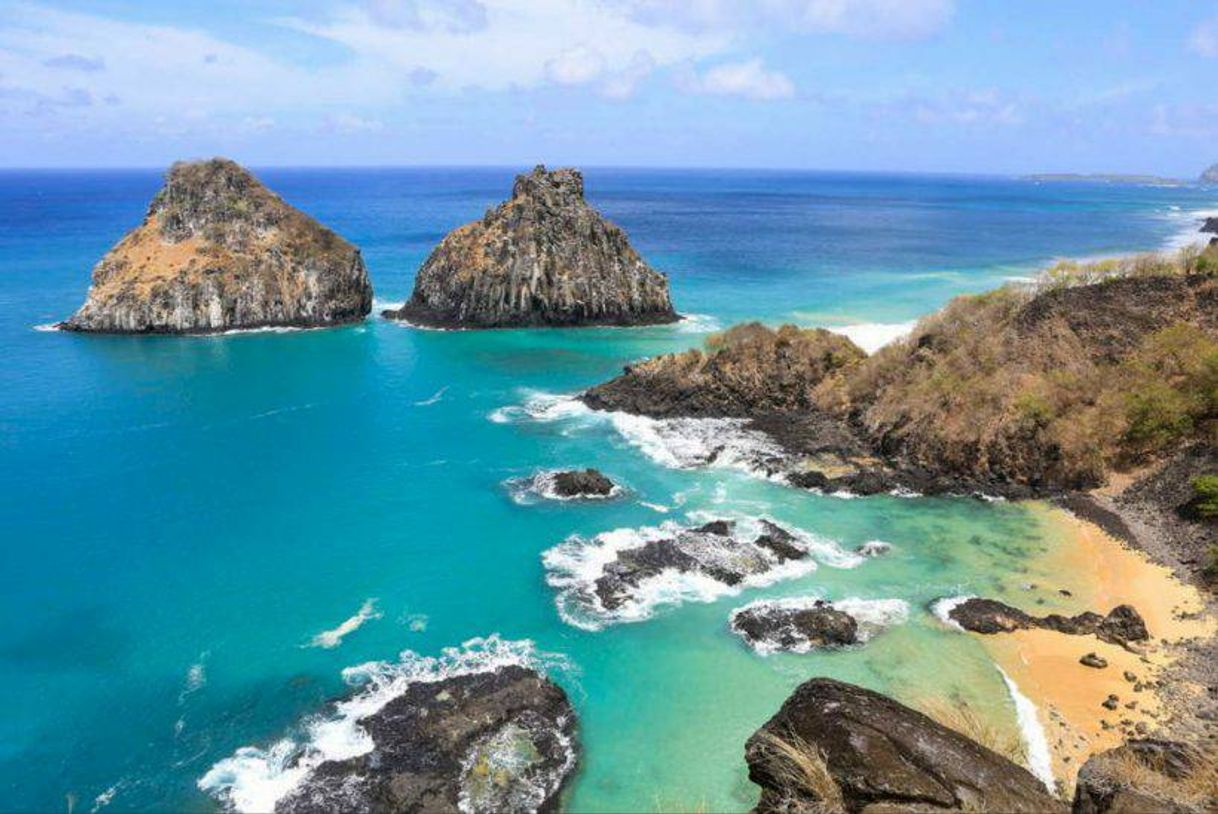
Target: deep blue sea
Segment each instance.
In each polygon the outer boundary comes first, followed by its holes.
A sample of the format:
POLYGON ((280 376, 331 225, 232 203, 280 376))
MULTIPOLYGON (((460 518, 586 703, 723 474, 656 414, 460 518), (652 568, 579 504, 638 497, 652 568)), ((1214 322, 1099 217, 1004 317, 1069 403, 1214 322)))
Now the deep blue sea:
MULTIPOLYGON (((365 702, 405 681, 508 659, 541 664, 568 690, 580 714, 583 761, 566 803, 575 811, 747 810, 756 800, 743 764, 743 741, 802 679, 829 674, 907 697, 954 693, 1014 727, 1015 713, 1001 678, 970 639, 944 629, 924 607, 940 595, 1007 592, 1036 575, 1038 556, 1059 542, 1028 507, 974 500, 885 497, 853 500, 798 492, 730 466, 683 467, 683 440, 646 423, 590 415, 562 397, 613 375, 629 360, 698 344, 713 330, 746 319, 835 327, 872 347, 954 296, 1026 277, 1049 259, 1161 248, 1197 226, 1195 213, 1215 206, 1215 193, 1197 189, 918 175, 587 169, 589 200, 625 228, 642 255, 670 277, 676 309, 692 318, 673 327, 438 333, 379 320, 333 330, 255 333, 202 338, 81 336, 34 329, 67 316, 83 301, 93 263, 141 218, 160 181, 157 171, 2 172, 0 184, 0 685, 8 702, 0 723, 0 808, 74 811, 265 808, 294 783, 293 755, 336 756, 360 751, 357 704, 337 714, 327 702, 354 691, 365 702), (802 530, 815 547, 818 568, 730 595, 678 580, 657 585, 634 619, 601 624, 573 615, 555 581, 578 580, 600 552, 666 523, 765 516, 802 530), (730 610, 761 597, 812 595, 859 601, 884 629, 861 649, 762 657, 727 630, 730 610), (512 481, 549 468, 595 465, 626 485, 624 497, 604 503, 561 503, 526 493, 512 481), (863 561, 850 552, 869 539, 893 544, 890 557, 863 561)), ((415 270, 446 231, 476 218, 509 193, 515 169, 264 170, 258 174, 274 190, 362 247, 380 306, 407 298, 415 270)))

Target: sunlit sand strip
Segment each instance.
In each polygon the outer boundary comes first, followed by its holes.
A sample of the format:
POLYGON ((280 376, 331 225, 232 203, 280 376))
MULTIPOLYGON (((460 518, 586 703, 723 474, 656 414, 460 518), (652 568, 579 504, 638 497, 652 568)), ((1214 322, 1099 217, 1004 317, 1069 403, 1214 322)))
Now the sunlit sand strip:
MULTIPOLYGON (((1176 657, 1176 645, 1185 639, 1215 635, 1215 619, 1189 616, 1201 613, 1205 604, 1196 589, 1179 582, 1167 568, 1159 566, 1090 523, 1055 508, 1035 507, 1050 534, 1061 538, 1035 570, 1053 575, 1054 585, 1074 594, 1062 602, 1072 614, 1086 609, 1104 613, 1122 602, 1134 606, 1145 620, 1152 639, 1141 655, 1088 636, 1073 636, 1042 629, 978 637, 993 660, 1035 705, 1051 749, 1053 774, 1071 793, 1078 769, 1090 754, 1119 745, 1142 723, 1152 733, 1164 709, 1152 686, 1135 691, 1136 685, 1159 680, 1176 657), (1082 665, 1079 659, 1092 652, 1107 660, 1107 668, 1098 669, 1082 665), (1115 711, 1102 706, 1111 694, 1117 696, 1115 711), (1126 671, 1137 678, 1128 681, 1126 671)), ((1043 613, 1045 609, 1029 607, 1030 612, 1043 613)))

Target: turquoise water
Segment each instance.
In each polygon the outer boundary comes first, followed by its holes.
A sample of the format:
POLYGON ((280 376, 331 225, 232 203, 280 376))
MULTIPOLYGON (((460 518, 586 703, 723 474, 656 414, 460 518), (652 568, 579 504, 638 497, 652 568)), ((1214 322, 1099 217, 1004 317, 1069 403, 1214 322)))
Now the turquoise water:
MULTIPOLYGON (((567 803, 579 811, 744 810, 755 800, 742 763, 743 741, 803 678, 828 674, 912 698, 959 693, 1013 724, 1014 714, 1000 678, 971 641, 943 628, 923 607, 935 597, 961 593, 1011 593, 1025 582, 1046 582, 1034 559, 1056 543, 1026 508, 967 499, 841 499, 800 493, 729 468, 685 470, 663 466, 606 420, 574 412, 540 419, 500 409, 578 390, 612 375, 628 360, 699 343, 707 330, 747 318, 815 324, 904 323, 963 291, 986 289, 1057 255, 1090 255, 1159 247, 1190 226, 1189 213, 1213 205, 1201 190, 918 176, 593 170, 586 173, 589 198, 628 230, 641 253, 671 277, 677 309, 698 318, 673 327, 469 333, 419 331, 377 320, 334 330, 190 338, 88 337, 32 330, 70 313, 84 297, 90 265, 139 218, 158 183, 156 172, 0 174, 0 529, 0 683, 11 701, 0 723, 0 800, 5 808, 92 810, 102 799, 109 810, 215 809, 197 781, 241 746, 269 747, 346 690, 341 670, 370 661, 395 662, 404 649, 429 656, 478 636, 533 642, 571 695, 580 713, 583 765, 567 803), (823 561, 812 574, 708 602, 659 607, 649 620, 585 631, 560 619, 541 555, 570 536, 688 521, 690 515, 769 516, 819 537, 823 561), (762 657, 742 646, 725 626, 730 610, 756 598, 807 594, 907 601, 909 616, 855 651, 762 657), (627 496, 606 504, 516 503, 503 481, 542 469, 593 464, 627 485, 627 496), (370 598, 372 616, 330 648, 311 646, 313 638, 355 616, 370 598), (841 553, 874 538, 894 544, 891 556, 856 564, 841 553)), ((510 189, 512 170, 266 171, 264 181, 362 246, 381 302, 404 300, 415 268, 445 231, 480 214, 510 189)))

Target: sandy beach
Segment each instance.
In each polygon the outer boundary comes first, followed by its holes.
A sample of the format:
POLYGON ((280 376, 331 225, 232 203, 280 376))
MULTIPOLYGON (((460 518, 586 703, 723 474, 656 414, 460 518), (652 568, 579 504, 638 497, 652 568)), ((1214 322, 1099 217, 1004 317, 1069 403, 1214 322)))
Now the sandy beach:
MULTIPOLYGON (((1190 639, 1215 635, 1215 620, 1206 614, 1204 600, 1196 589, 1179 581, 1168 568, 1157 564, 1094 525, 1055 507, 1036 508, 1051 534, 1062 536, 1037 569, 1054 576, 1054 585, 1073 594, 1062 598, 1060 609, 1073 614, 1089 609, 1103 614, 1120 604, 1131 604, 1145 619, 1152 641, 1138 654, 1090 636, 1074 636, 1042 629, 979 637, 995 662, 1035 704, 1051 751, 1054 778, 1070 793, 1079 767, 1089 755, 1118 745, 1128 738, 1153 734, 1167 712, 1155 686, 1162 680, 1178 681, 1169 668, 1180 657, 1180 644, 1190 639), (1080 664, 1081 657, 1092 652, 1108 662, 1101 670, 1080 664), (1110 696, 1116 696, 1115 710, 1103 706, 1110 696)), ((1189 696, 1189 688, 1174 687, 1176 697, 1189 696)), ((1029 612, 1044 613, 1044 609, 1026 608, 1029 612)))

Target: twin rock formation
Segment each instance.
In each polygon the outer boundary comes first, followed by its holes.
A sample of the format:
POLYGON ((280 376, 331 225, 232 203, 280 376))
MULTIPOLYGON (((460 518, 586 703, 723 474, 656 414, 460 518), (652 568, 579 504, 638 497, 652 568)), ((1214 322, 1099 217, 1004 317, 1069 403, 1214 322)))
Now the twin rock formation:
MULTIPOLYGON (((59 328, 79 332, 192 334, 267 327, 322 327, 362 320, 371 310, 373 291, 358 248, 282 200, 242 167, 227 159, 174 164, 141 225, 127 234, 96 266, 86 303, 59 328)), ((571 168, 548 172, 542 166, 516 179, 512 198, 479 220, 451 232, 418 271, 413 298, 401 309, 384 315, 430 326, 483 328, 500 327, 655 324, 676 321, 665 277, 644 263, 621 229, 606 220, 584 201, 582 176, 571 168)))

